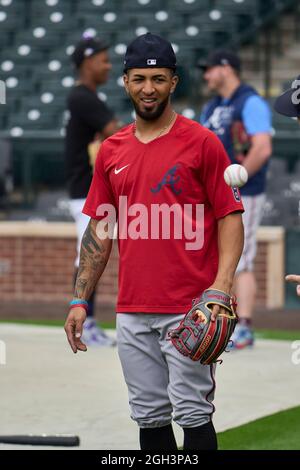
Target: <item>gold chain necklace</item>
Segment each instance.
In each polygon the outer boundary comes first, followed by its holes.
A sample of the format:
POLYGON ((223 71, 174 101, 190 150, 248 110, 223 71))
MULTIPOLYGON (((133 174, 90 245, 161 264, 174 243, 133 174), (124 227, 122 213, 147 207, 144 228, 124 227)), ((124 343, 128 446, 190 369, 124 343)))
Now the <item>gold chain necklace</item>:
MULTIPOLYGON (((171 117, 171 118, 167 125, 162 128, 158 135, 154 137, 151 141, 156 139, 160 137, 171 125, 175 119, 176 117, 176 113, 177 112, 173 111, 171 117)), ((136 120, 134 122, 133 129, 133 133, 136 137, 136 130, 137 132, 136 124, 136 120)))

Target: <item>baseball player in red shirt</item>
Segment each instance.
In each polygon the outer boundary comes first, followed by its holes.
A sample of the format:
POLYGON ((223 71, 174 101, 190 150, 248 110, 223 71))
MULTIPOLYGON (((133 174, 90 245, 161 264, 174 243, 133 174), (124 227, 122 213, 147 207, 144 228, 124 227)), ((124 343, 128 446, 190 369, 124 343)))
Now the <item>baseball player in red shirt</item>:
MULTIPOLYGON (((74 353, 87 349, 80 339, 86 315, 86 303, 104 270, 111 251, 114 221, 118 220, 119 272, 119 292, 116 310, 118 351, 128 391, 132 418, 139 425, 141 449, 176 450, 177 446, 171 424, 173 419, 184 430, 184 450, 217 449, 216 435, 212 422, 215 381, 215 364, 204 365, 180 354, 167 339, 169 330, 177 326, 190 308, 191 300, 210 287, 230 293, 234 275, 243 247, 242 203, 237 189, 227 186, 223 177, 224 170, 230 163, 222 145, 214 134, 197 123, 177 114, 172 108, 170 98, 177 85, 176 58, 170 43, 159 36, 148 33, 137 38, 128 46, 124 63, 124 85, 136 111, 136 121, 105 140, 98 155, 93 179, 83 212, 91 217, 82 241, 79 270, 73 299, 65 327, 69 343, 74 353)), ((213 318, 222 313, 222 307, 213 305, 213 318)))

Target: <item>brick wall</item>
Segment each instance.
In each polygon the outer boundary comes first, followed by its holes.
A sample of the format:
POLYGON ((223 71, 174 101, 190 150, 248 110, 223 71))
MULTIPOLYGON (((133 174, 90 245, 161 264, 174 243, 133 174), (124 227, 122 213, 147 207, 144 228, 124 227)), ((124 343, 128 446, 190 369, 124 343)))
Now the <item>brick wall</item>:
POLYGON ((267 257, 268 243, 264 241, 259 241, 257 249, 257 254, 254 267, 257 283, 258 290, 257 293, 257 306, 266 306, 267 302, 267 257))
MULTIPOLYGON (((33 224, 25 226, 18 223, 12 226, 0 222, 0 296, 5 301, 12 301, 67 302, 72 296, 73 263, 76 249, 75 232, 73 224, 47 224, 47 229, 40 224, 33 224)), ((117 243, 115 242, 109 262, 97 290, 97 300, 104 304, 115 303, 117 292, 117 282, 118 260, 117 243)), ((268 241, 265 236, 258 244, 258 250, 255 265, 255 270, 258 281, 258 291, 257 302, 258 306, 266 306, 268 302, 268 241)))

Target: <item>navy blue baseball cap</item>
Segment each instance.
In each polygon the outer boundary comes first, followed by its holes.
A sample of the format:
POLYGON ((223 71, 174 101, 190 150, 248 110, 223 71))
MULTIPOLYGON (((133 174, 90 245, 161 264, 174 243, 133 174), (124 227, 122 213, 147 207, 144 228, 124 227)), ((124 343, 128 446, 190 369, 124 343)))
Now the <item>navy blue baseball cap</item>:
POLYGON ((129 69, 136 68, 168 68, 176 70, 176 57, 174 51, 170 42, 159 36, 149 32, 142 35, 133 40, 128 46, 126 52, 124 62, 124 73, 129 69))
POLYGON ((274 109, 279 113, 286 116, 291 117, 296 117, 300 118, 300 74, 292 83, 291 88, 286 91, 281 95, 277 98, 274 104, 274 109))
POLYGON ((223 65, 227 65, 231 66, 234 70, 240 71, 241 67, 241 63, 239 58, 237 54, 232 51, 224 49, 218 49, 218 50, 211 52, 208 56, 206 60, 198 60, 197 67, 205 71, 207 68, 215 66, 223 65))
POLYGON ((71 59, 77 68, 79 68, 85 59, 105 50, 109 49, 109 44, 105 41, 101 39, 94 37, 86 36, 81 39, 75 47, 74 51, 71 56, 71 59))

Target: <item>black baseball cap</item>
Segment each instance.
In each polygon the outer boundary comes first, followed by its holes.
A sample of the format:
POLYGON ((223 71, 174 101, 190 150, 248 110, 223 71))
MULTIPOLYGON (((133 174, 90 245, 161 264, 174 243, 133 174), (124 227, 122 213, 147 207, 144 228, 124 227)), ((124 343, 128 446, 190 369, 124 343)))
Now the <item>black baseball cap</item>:
POLYGON ((207 68, 215 66, 223 65, 227 65, 231 66, 234 70, 240 71, 241 65, 239 57, 233 52, 229 50, 223 49, 218 50, 214 51, 209 54, 206 60, 198 60, 197 67, 205 71, 207 68))
POLYGON ((296 117, 300 118, 300 74, 292 83, 291 88, 286 91, 281 95, 277 98, 274 104, 274 109, 279 113, 286 116, 292 117, 296 117))
POLYGON ((174 51, 170 42, 159 36, 149 32, 142 35, 133 40, 128 46, 126 52, 124 62, 124 72, 132 68, 168 68, 176 70, 176 57, 174 51))
POLYGON ((105 50, 109 49, 109 44, 105 41, 96 37, 91 37, 87 36, 82 38, 78 43, 75 48, 70 58, 77 68, 79 68, 85 59, 105 50))

